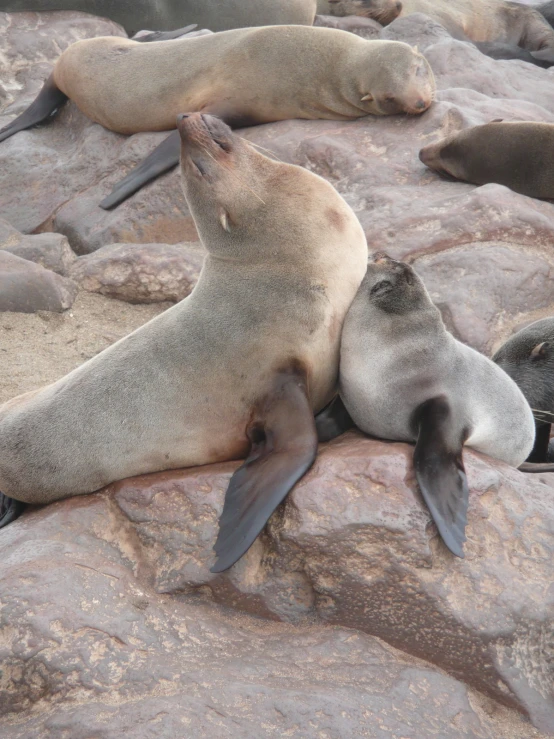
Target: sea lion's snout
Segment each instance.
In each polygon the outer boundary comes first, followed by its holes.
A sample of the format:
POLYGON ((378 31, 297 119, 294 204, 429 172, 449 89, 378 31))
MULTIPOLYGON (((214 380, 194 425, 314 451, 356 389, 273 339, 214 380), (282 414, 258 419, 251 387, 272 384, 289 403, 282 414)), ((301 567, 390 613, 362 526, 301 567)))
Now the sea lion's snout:
POLYGON ((231 149, 233 134, 229 126, 220 119, 214 116, 200 113, 194 113, 190 114, 182 113, 177 116, 176 125, 183 143, 197 145, 206 148, 212 149, 214 145, 228 153, 231 149))

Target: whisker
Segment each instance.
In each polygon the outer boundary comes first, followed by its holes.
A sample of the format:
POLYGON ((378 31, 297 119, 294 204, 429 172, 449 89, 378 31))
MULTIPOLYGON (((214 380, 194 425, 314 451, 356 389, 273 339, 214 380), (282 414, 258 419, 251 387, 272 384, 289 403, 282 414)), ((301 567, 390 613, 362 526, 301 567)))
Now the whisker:
POLYGON ((207 149, 203 147, 204 152, 217 164, 228 171, 236 180, 248 190, 264 205, 266 205, 265 201, 250 187, 246 183, 229 167, 224 166, 221 162, 218 162, 212 154, 207 149))

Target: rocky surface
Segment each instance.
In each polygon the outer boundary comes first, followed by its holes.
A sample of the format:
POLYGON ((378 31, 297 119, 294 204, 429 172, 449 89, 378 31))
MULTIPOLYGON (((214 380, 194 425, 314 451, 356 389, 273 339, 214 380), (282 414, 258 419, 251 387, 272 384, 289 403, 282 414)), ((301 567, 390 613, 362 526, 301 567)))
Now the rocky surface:
MULTIPOLYGON (((456 559, 445 550, 416 489, 409 446, 372 441, 350 434, 322 448, 315 466, 281 506, 249 553, 226 574, 210 575, 216 526, 232 464, 137 478, 114 485, 106 492, 32 511, 0 533, 3 566, 0 578, 0 734, 8 739, 109 739, 117 737, 290 737, 328 739, 363 736, 386 739, 540 739, 554 735, 553 475, 527 476, 469 451, 464 454, 471 492, 465 561, 456 559)), ((414 262, 455 336, 488 353, 523 323, 554 313, 553 271, 554 207, 493 184, 482 187, 442 180, 417 160, 419 148, 455 130, 497 118, 554 122, 554 73, 516 61, 493 61, 418 14, 382 29, 361 19, 318 19, 358 33, 419 44, 437 77, 437 102, 419 117, 368 118, 354 122, 287 121, 243 130, 245 137, 281 159, 308 167, 332 182, 358 214, 371 247, 414 262)), ((11 226, 0 225, 0 282, 15 267, 61 281, 52 271, 68 271, 86 289, 127 300, 177 300, 189 291, 201 259, 196 231, 182 195, 177 172, 167 174, 109 213, 97 204, 166 134, 116 135, 87 120, 71 103, 51 122, 0 144, 0 213, 11 226), (81 257, 75 262, 63 237, 81 257)), ((36 94, 60 50, 78 38, 124 32, 113 23, 76 13, 27 14, 0 17, 0 126, 24 109, 36 94)), ((81 353, 83 360, 115 339, 103 335, 81 353)), ((65 329, 64 342, 87 332, 65 329)))
POLYGON ((204 257, 204 251, 196 244, 167 245, 163 244, 114 244, 101 248, 89 255, 81 257, 74 263, 70 273, 71 277, 82 289, 133 303, 147 303, 168 301, 177 302, 189 294, 197 281, 204 257))
POLYGON ((47 269, 64 276, 77 257, 70 247, 66 237, 57 233, 46 233, 28 236, 21 233, 0 218, 0 249, 38 264, 47 269))
POLYGON ((0 249, 0 312, 5 311, 31 313, 41 310, 59 312, 65 310, 71 306, 78 290, 77 285, 73 282, 39 265, 0 249))
POLYGON ((552 516, 547 515, 547 495, 552 490, 507 468, 496 468, 475 454, 466 455, 472 488, 467 561, 453 560, 442 546, 418 497, 408 470, 409 448, 352 437, 327 445, 316 465, 272 520, 266 534, 228 574, 209 575, 217 519, 233 464, 130 480, 100 493, 33 510, 3 531, 0 540, 1 663, 0 690, 1 735, 7 739, 59 739, 175 737, 355 737, 429 739, 526 739, 546 737, 512 710, 485 696, 487 692, 509 705, 525 706, 536 724, 548 723, 548 651, 547 611, 552 602, 545 585, 552 577, 552 516), (463 676, 469 687, 439 669, 438 663, 463 676), (220 604, 237 606, 263 618, 226 609, 220 604), (413 656, 426 650, 435 666, 413 656))

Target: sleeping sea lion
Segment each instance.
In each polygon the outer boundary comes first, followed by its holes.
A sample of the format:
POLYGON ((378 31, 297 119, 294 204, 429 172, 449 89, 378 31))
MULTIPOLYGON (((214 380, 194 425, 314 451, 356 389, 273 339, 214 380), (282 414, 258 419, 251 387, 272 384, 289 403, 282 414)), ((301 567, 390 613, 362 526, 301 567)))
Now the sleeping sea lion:
POLYGON ((446 178, 462 180, 480 185, 491 183, 505 185, 516 192, 536 198, 554 198, 554 180, 551 175, 554 165, 554 124, 533 122, 505 122, 500 120, 466 129, 420 149, 419 158, 428 167, 446 178))
POLYGON ((277 505, 312 464, 318 445, 312 413, 325 405, 336 391, 341 325, 366 269, 367 247, 364 233, 352 210, 328 182, 305 169, 269 159, 233 133, 223 121, 205 114, 181 115, 177 126, 182 140, 181 166, 183 190, 201 239, 208 252, 197 284, 191 295, 51 385, 18 397, 0 406, 0 491, 16 501, 40 504, 94 491, 113 481, 144 473, 248 457, 231 478, 220 523, 215 572, 228 568, 248 549, 277 505))
POLYGON ((190 21, 213 31, 219 31, 252 26, 279 25, 290 24, 313 25, 316 8, 316 0, 0 0, 0 11, 7 12, 30 11, 55 11, 64 10, 81 11, 108 18, 122 25, 130 36, 145 28, 155 30, 173 29, 190 21))
MULTIPOLYGON (((36 99, 28 109, 0 131, 0 141, 47 118, 69 97, 93 120, 116 132, 130 134, 142 131, 172 130, 178 111, 197 111, 217 115, 234 127, 294 118, 348 120, 368 115, 420 114, 430 106, 434 98, 435 82, 430 66, 423 56, 401 41, 366 41, 353 34, 333 29, 296 26, 275 26, 230 31, 196 38, 144 44, 115 37, 105 37, 75 42, 60 56, 51 75, 36 99)), ((105 209, 117 205, 151 179, 175 165, 179 158, 180 136, 175 132, 121 182, 101 204, 105 209)))
POLYGON ((533 322, 510 337, 497 351, 492 358, 516 383, 527 399, 535 417, 536 431, 535 444, 527 459, 527 463, 519 467, 524 471, 533 472, 554 471, 554 464, 543 464, 554 461, 552 457, 553 449, 549 448, 551 425, 554 420, 554 316, 533 322))
MULTIPOLYGON (((468 488, 462 457, 463 444, 517 467, 526 459, 533 446, 535 430, 531 409, 517 385, 499 366, 473 349, 456 340, 445 328, 439 311, 432 302, 421 280, 410 266, 378 252, 372 262, 345 319, 341 343, 340 370, 340 396, 349 415, 362 431, 379 438, 416 443, 414 454, 415 474, 423 496, 445 544, 456 555, 462 558, 468 502, 468 488)), ((320 439, 331 437, 330 424, 319 417, 320 439)))
POLYGON ((500 42, 521 47, 530 51, 539 51, 548 52, 554 55, 554 31, 543 15, 534 8, 505 0, 401 0, 401 11, 389 19, 381 13, 383 3, 373 0, 329 0, 332 14, 337 16, 350 15, 363 15, 376 20, 387 26, 395 17, 403 17, 415 13, 423 13, 442 25, 454 38, 466 38, 476 42, 500 42))

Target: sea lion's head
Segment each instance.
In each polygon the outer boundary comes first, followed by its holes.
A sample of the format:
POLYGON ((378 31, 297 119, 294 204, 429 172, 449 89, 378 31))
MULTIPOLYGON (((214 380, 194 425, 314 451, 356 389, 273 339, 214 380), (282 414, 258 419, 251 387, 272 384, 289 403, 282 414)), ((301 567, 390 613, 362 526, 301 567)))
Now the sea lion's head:
POLYGON ((330 11, 331 15, 340 17, 352 15, 366 17, 374 20, 385 26, 390 23, 398 17, 402 9, 402 3, 398 0, 329 0, 330 11))
POLYGON ((453 134, 423 148, 419 152, 420 161, 446 179, 453 180, 468 180, 465 162, 473 158, 473 136, 474 127, 460 132, 453 134))
POLYGON ((330 184, 304 168, 274 160, 256 150, 251 143, 237 135, 220 119, 209 115, 194 113, 177 116, 177 125, 181 138, 181 178, 183 190, 201 240, 210 253, 226 258, 252 262, 267 260, 269 256, 275 261, 309 260, 311 254, 338 247, 362 228, 346 204, 330 184))
POLYGON ((387 313, 396 313, 400 314, 417 309, 431 301, 422 281, 410 265, 393 259, 383 252, 376 252, 368 264, 367 271, 360 289, 372 305, 387 313))
POLYGON ((436 84, 432 70, 426 58, 413 47, 403 42, 391 41, 382 42, 381 48, 371 47, 375 42, 367 41, 367 60, 360 54, 356 75, 358 100, 356 104, 373 115, 421 114, 429 108, 435 98, 436 84))

